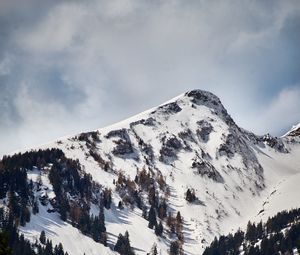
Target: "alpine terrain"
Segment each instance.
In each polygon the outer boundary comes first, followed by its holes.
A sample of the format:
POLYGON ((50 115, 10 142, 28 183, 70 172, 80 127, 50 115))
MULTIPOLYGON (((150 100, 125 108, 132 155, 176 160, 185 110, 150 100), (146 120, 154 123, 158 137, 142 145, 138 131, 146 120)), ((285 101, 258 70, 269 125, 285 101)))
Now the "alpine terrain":
MULTIPOLYGON (((179 96, 159 106, 108 127, 60 139, 45 145, 4 156, 0 162, 0 219, 2 246, 14 254, 67 254, 71 255, 146 254, 186 254, 193 255, 208 254, 266 254, 259 250, 263 237, 271 237, 280 231, 283 237, 277 243, 284 238, 284 233, 299 221, 300 211, 282 212, 300 207, 300 125, 295 126, 286 134, 278 138, 270 135, 258 136, 238 126, 228 113, 217 96, 202 90, 193 90, 179 96), (272 225, 269 218, 280 212, 288 219, 277 228, 272 225), (232 235, 228 237, 229 233, 236 234, 235 249, 231 249, 228 243, 232 235), (224 240, 228 249, 219 248, 224 240), (252 235, 253 226, 259 230, 252 235)), ((294 240, 299 240, 278 248, 273 254, 297 254, 300 243, 299 231, 294 240)))

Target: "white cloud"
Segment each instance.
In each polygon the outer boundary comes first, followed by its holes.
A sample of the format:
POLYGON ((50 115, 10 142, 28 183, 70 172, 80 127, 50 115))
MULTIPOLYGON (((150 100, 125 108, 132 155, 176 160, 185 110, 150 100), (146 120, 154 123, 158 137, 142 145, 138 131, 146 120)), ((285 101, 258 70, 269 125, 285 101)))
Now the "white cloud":
POLYGON ((271 103, 258 119, 261 120, 257 123, 260 123, 264 126, 259 128, 264 129, 268 129, 272 132, 275 133, 279 130, 287 127, 291 129, 292 125, 300 123, 300 84, 296 84, 298 85, 292 87, 283 89, 278 95, 275 99, 273 99, 271 103))
POLYGON ((41 22, 36 24, 35 26, 20 32, 16 34, 16 39, 22 48, 23 47, 27 48, 31 51, 39 53, 44 52, 48 53, 52 53, 52 51, 60 51, 72 46, 73 41, 77 39, 78 31, 83 30, 83 23, 84 19, 87 14, 84 8, 77 4, 68 3, 64 3, 54 8, 48 14, 41 22))
MULTIPOLYGON (((5 7, 12 13, 13 5, 19 10, 15 18, 17 26, 10 24, 12 28, 7 38, 9 46, 4 48, 14 59, 15 66, 10 64, 9 69, 13 73, 8 82, 16 92, 15 98, 11 98, 22 120, 17 125, 25 145, 30 139, 30 134, 35 134, 36 140, 45 141, 61 134, 99 127, 124 118, 158 104, 191 88, 197 88, 209 90, 217 94, 238 123, 245 128, 260 133, 269 131, 278 134, 286 125, 296 121, 299 116, 295 113, 289 118, 275 119, 276 114, 298 107, 296 100, 292 98, 291 89, 284 89, 287 85, 299 81, 299 76, 290 73, 291 68, 297 64, 297 47, 292 48, 287 42, 295 42, 296 31, 281 32, 288 26, 287 19, 299 13, 300 5, 299 1, 273 1, 267 5, 264 1, 183 1, 179 0, 165 1, 118 0, 104 1, 45 1, 46 7, 41 8, 40 16, 32 14, 28 5, 36 8, 36 0, 27 0, 26 16, 16 3, 5 7), (280 98, 289 98, 289 108, 282 103, 286 100, 280 98), (31 91, 24 93, 24 82, 31 91), (53 133, 40 131, 41 126, 53 133), (82 94, 86 96, 81 101, 77 98, 82 94), (21 15, 26 22, 19 22, 21 15), (47 93, 52 95, 50 101, 47 93), (79 96, 69 96, 73 93, 79 96), (276 124, 269 123, 276 120, 276 124)), ((0 17, 6 13, 0 11, 0 17)))
POLYGON ((8 75, 10 73, 12 65, 13 60, 11 56, 6 55, 1 61, 0 59, 0 77, 1 75, 5 76, 3 75, 8 75))

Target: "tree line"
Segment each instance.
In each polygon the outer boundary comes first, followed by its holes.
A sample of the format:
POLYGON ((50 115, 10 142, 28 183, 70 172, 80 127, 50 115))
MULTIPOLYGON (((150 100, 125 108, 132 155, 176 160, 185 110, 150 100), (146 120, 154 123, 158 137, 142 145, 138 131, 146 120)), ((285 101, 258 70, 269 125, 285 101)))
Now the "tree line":
POLYGON ((215 238, 213 242, 204 251, 203 255, 216 255, 227 254, 236 255, 240 254, 242 248, 244 255, 267 255, 271 254, 278 255, 283 254, 287 255, 294 254, 293 249, 297 248, 300 252, 300 209, 294 209, 289 211, 283 211, 278 213, 273 217, 269 218, 266 223, 259 222, 258 224, 248 222, 247 228, 245 232, 238 230, 236 233, 225 236, 220 236, 219 238, 215 238))

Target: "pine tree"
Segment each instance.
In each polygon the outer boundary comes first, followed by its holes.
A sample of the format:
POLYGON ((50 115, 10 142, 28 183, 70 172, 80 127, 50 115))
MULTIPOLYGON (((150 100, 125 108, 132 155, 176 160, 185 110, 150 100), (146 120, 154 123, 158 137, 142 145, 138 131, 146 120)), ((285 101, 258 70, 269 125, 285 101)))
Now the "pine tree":
POLYGON ((45 245, 46 243, 46 237, 45 232, 43 229, 40 234, 40 235, 39 239, 41 243, 45 245))
POLYGON ((163 230, 162 220, 161 222, 160 220, 159 225, 158 223, 155 227, 155 234, 158 236, 162 236, 163 230))
POLYGON ((32 211, 34 215, 35 214, 39 213, 39 209, 38 202, 36 199, 34 199, 32 211))
POLYGON ((156 192, 154 187, 152 187, 149 191, 148 196, 149 204, 152 206, 156 207, 157 205, 156 196, 156 192))
POLYGON ((59 199, 59 209, 60 215, 62 220, 65 221, 67 220, 67 216, 70 209, 69 202, 65 194, 62 194, 60 198, 59 199))
POLYGON ((129 235, 128 231, 126 231, 124 236, 121 234, 119 234, 117 242, 114 248, 115 251, 122 255, 133 255, 135 254, 132 249, 130 245, 129 236, 129 235))
POLYGON ((65 255, 64 252, 63 247, 61 243, 58 244, 60 245, 56 245, 54 249, 54 255, 65 255))
POLYGON ((171 241, 170 248, 170 255, 179 255, 180 253, 180 245, 178 241, 173 241, 172 243, 171 241))
POLYGON ((0 232, 0 255, 10 255, 11 253, 12 252, 10 247, 9 246, 8 238, 6 234, 2 232, 0 232))
POLYGON ((181 211, 178 211, 176 216, 176 220, 178 224, 181 224, 182 222, 182 218, 180 212, 181 211))
POLYGON ((154 206, 151 206, 150 211, 149 209, 148 220, 149 221, 148 226, 149 228, 153 229, 153 227, 157 225, 156 216, 156 214, 154 206))
POLYGON ((186 200, 191 203, 195 201, 197 199, 195 193, 196 192, 192 189, 193 190, 188 189, 186 193, 186 200))
POLYGON ((105 189, 103 192, 103 204, 106 209, 110 209, 111 205, 112 198, 111 195, 111 190, 109 189, 105 189))
POLYGON ((245 236, 248 241, 253 242, 256 240, 256 227, 254 222, 253 224, 249 221, 247 225, 247 229, 246 236, 245 236))
POLYGON ((47 255, 52 255, 53 251, 53 249, 52 242, 48 240, 47 240, 44 254, 47 255))
POLYGON ((41 175, 41 171, 40 171, 36 181, 37 185, 37 189, 38 191, 42 189, 39 188, 43 185, 41 175))
POLYGON ((123 204, 121 200, 120 200, 118 204, 118 207, 121 211, 123 208, 123 204))
POLYGON ((99 242, 100 240, 100 229, 99 218, 97 217, 92 217, 91 219, 92 225, 91 223, 91 228, 92 238, 95 240, 93 241, 99 242))
POLYGON ((165 199, 163 199, 163 201, 159 204, 158 209, 158 216, 160 219, 164 219, 167 215, 167 204, 165 199))
POLYGON ((101 243, 105 246, 107 246, 107 233, 106 232, 102 232, 101 235, 100 239, 100 243, 101 243))
POLYGON ((99 216, 100 232, 104 232, 106 231, 105 222, 104 206, 103 204, 100 204, 99 216))

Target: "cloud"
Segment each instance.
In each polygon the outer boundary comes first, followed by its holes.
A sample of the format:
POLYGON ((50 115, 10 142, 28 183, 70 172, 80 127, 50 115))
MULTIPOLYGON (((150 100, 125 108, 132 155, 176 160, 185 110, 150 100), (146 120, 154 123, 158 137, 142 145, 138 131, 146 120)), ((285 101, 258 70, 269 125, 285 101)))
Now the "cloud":
POLYGON ((300 111, 299 113, 300 105, 300 87, 298 83, 297 85, 285 88, 280 91, 271 101, 262 108, 254 114, 247 116, 247 124, 252 126, 253 131, 261 133, 262 130, 268 130, 270 133, 283 135, 284 133, 294 125, 300 123, 300 111))
POLYGON ((25 0, 23 7, 17 1, 0 1, 0 88, 1 122, 0 137, 4 142, 0 149, 1 152, 46 141, 61 135, 100 127, 129 116, 161 103, 189 89, 196 88, 209 90, 217 94, 237 122, 245 128, 260 133, 271 132, 278 135, 291 124, 300 120, 297 114, 279 120, 274 117, 283 111, 291 111, 297 107, 296 99, 290 100, 289 108, 282 103, 285 97, 290 98, 292 93, 297 94, 300 82, 300 5, 298 1, 186 1, 179 0, 163 1, 118 0, 106 1, 49 1, 25 0), (259 126, 254 117, 261 116, 259 126), (266 121, 277 120, 275 124, 266 121))

